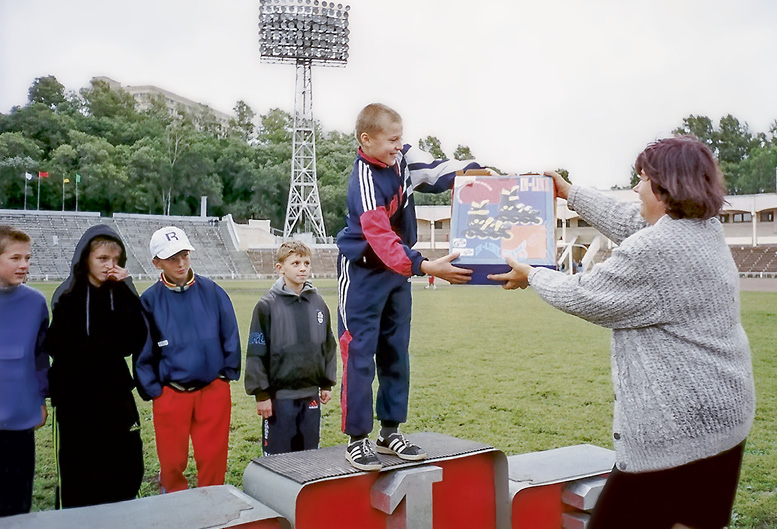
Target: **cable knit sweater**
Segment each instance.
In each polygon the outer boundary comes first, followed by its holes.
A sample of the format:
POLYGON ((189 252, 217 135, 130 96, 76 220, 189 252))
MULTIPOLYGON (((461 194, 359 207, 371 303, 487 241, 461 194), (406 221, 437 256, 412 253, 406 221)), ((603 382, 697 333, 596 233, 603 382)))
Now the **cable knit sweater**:
POLYGON ((740 321, 738 274, 718 219, 673 219, 666 215, 649 227, 639 214, 639 203, 622 203, 595 191, 572 186, 567 202, 583 219, 619 245, 610 258, 584 275, 567 275, 547 269, 535 268, 529 275, 529 283, 542 298, 556 308, 612 330, 611 365, 615 395, 613 433, 617 467, 622 471, 637 472, 667 469, 712 456, 736 446, 746 438, 754 420, 755 398, 749 343, 740 321))

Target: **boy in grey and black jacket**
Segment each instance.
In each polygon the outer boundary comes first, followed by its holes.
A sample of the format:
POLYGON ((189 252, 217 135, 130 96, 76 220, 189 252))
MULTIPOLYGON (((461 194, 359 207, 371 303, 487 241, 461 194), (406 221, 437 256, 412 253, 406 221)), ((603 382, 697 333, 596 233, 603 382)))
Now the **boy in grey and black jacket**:
POLYGON ((245 382, 246 392, 257 397, 257 414, 263 417, 263 451, 265 455, 318 448, 320 421, 320 405, 330 401, 332 387, 336 382, 336 341, 331 330, 329 310, 322 297, 307 279, 310 271, 311 250, 301 242, 291 241, 281 245, 276 253, 276 268, 282 275, 271 289, 257 304, 253 313, 247 349, 245 382))

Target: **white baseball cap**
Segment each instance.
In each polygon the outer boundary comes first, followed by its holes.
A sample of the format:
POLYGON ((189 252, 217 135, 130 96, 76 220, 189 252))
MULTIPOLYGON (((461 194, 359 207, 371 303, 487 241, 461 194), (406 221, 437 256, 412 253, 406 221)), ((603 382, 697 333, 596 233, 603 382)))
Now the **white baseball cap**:
POLYGON ((156 257, 162 259, 166 259, 184 250, 194 250, 186 234, 182 229, 172 226, 167 226, 156 231, 152 236, 150 243, 150 250, 152 257, 156 257))

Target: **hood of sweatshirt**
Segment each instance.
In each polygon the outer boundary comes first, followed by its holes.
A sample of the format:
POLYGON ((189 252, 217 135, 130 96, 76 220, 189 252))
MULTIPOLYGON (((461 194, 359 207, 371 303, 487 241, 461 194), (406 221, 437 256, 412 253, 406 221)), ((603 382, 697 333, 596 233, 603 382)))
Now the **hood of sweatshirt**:
MULTIPOLYGON (((88 261, 90 243, 97 237, 102 237, 110 239, 118 243, 121 248, 121 253, 118 264, 122 267, 126 267, 127 256, 126 247, 117 232, 109 226, 104 224, 98 224, 87 229, 82 236, 76 246, 71 263, 70 274, 66 280, 57 288, 52 298, 51 303, 52 309, 59 299, 61 295, 71 292, 81 285, 87 286, 88 282, 88 261)), ((124 281, 136 295, 138 294, 130 277, 124 280, 124 281)))

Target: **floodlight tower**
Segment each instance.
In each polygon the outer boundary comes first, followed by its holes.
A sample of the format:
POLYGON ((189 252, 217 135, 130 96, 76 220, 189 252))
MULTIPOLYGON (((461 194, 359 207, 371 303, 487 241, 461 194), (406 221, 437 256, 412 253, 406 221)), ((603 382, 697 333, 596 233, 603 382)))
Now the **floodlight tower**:
POLYGON ((348 58, 349 40, 348 18, 350 6, 317 0, 260 0, 259 29, 260 54, 262 62, 295 63, 296 69, 291 181, 284 227, 284 239, 288 239, 297 225, 302 224, 306 232, 312 232, 318 242, 325 242, 326 235, 317 186, 314 124, 312 106, 312 86, 311 65, 332 66, 345 66, 348 58))

